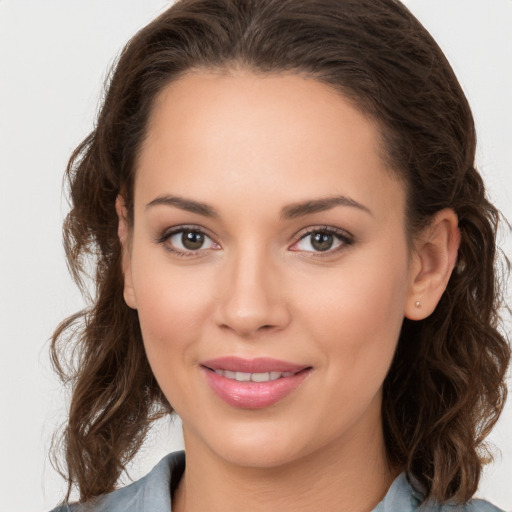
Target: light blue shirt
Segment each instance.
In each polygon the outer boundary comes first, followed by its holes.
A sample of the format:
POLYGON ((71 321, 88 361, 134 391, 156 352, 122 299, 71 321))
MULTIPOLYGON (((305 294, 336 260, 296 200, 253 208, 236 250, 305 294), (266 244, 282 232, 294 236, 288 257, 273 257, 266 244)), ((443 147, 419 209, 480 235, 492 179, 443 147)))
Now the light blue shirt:
MULTIPOLYGON (((171 512, 171 489, 176 486, 183 473, 185 466, 185 452, 176 452, 168 455, 157 464, 150 473, 141 479, 129 485, 98 498, 96 502, 85 505, 76 504, 59 507, 51 512, 171 512)), ((484 500, 475 499, 465 504, 447 504, 441 505, 434 503, 421 505, 421 494, 413 488, 406 477, 405 473, 401 473, 394 481, 383 500, 376 507, 372 512, 504 512, 484 500)))

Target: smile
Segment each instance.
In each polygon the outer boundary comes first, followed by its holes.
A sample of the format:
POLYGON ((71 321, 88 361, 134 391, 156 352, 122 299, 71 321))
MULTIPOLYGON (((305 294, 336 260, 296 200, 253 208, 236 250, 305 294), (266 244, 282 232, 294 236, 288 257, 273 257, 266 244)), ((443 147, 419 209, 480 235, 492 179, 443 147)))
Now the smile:
POLYGON ((262 409, 276 404, 293 393, 312 371, 312 367, 266 358, 260 358, 249 360, 233 357, 225 357, 204 362, 199 366, 211 390, 224 402, 233 407, 243 409, 262 409))
POLYGON ((274 381, 281 378, 292 377, 295 374, 292 372, 267 372, 259 373, 237 372, 226 370, 214 370, 216 374, 221 375, 226 378, 238 381, 239 382, 259 382, 257 383, 265 382, 274 381))

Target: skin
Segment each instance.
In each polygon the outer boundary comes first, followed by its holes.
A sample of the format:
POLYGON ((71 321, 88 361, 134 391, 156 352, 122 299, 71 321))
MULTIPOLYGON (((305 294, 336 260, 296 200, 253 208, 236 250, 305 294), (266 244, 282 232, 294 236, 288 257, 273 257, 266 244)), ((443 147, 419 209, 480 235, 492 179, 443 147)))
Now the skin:
POLYGON ((240 510, 369 511, 382 499, 400 469, 387 466, 381 423, 382 384, 391 362, 404 316, 417 320, 430 315, 442 294, 455 263, 459 239, 456 216, 450 209, 438 213, 427 230, 414 238, 412 247, 405 232, 405 187, 384 164, 377 127, 342 96, 314 80, 291 74, 262 76, 246 71, 223 73, 204 70, 189 73, 166 88, 157 99, 136 169, 133 227, 127 223, 123 197, 118 197, 119 235, 124 247, 125 300, 130 307, 137 308, 149 363, 166 397, 182 419, 187 457, 187 469, 173 500, 173 509, 179 512, 240 510), (313 368, 298 388, 275 405, 252 411, 225 404, 209 387, 199 364, 204 360, 230 355, 246 358, 270 357, 313 368), (341 196, 361 205, 341 204, 289 218, 282 216, 294 204, 341 196), (182 250, 180 232, 169 238, 169 232, 182 226, 201 230, 208 236, 199 250, 182 250), (316 251, 307 229, 323 230, 326 226, 338 230, 331 250, 316 251), (203 203, 216 212, 214 217, 183 209, 184 203, 160 201, 165 195, 203 203))

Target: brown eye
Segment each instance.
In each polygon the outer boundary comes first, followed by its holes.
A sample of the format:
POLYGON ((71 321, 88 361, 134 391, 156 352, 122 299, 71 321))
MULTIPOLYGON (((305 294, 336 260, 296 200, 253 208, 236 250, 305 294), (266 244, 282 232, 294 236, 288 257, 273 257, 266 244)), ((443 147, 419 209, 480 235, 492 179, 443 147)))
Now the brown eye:
POLYGON ((205 235, 202 233, 194 231, 183 231, 181 237, 181 242, 184 248, 188 250, 196 250, 201 249, 204 243, 205 239, 205 235))
POLYGON ((186 228, 175 229, 171 234, 167 234, 161 237, 157 242, 164 244, 169 251, 181 255, 197 253, 201 254, 201 251, 212 249, 220 249, 220 246, 214 242, 211 238, 199 229, 186 228))
POLYGON ((296 251, 315 253, 336 252, 336 250, 352 244, 354 239, 347 233, 338 229, 332 228, 324 228, 322 229, 311 230, 300 237, 300 239, 289 249, 296 251))
POLYGON ((327 233, 318 232, 311 235, 311 246, 317 251, 326 251, 332 248, 335 240, 333 234, 327 233))

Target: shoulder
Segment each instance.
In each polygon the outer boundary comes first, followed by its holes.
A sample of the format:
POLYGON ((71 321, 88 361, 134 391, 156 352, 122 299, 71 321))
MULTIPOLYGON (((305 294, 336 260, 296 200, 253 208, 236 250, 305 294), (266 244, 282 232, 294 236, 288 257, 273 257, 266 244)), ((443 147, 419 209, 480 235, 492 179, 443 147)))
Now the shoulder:
MULTIPOLYGON (((425 512, 430 512, 430 510, 437 512, 504 512, 503 510, 498 508, 490 503, 484 500, 478 499, 473 499, 468 502, 464 504, 453 504, 449 503, 441 505, 435 505, 431 508, 425 508, 425 512)), ((420 508, 419 511, 423 512, 424 508, 420 508)))
POLYGON ((450 503, 442 504, 435 502, 422 502, 422 493, 410 483, 404 472, 396 478, 385 497, 374 510, 373 512, 504 512, 485 500, 475 499, 471 500, 467 503, 463 504, 450 503))
POLYGON ((144 477, 129 485, 85 503, 66 504, 56 508, 51 512, 124 512, 128 510, 135 512, 169 512, 171 508, 171 486, 181 478, 185 465, 185 452, 175 452, 166 456, 144 477))
POLYGON ((464 510, 466 512, 505 512, 499 508, 484 500, 478 499, 474 499, 469 502, 464 510))

